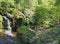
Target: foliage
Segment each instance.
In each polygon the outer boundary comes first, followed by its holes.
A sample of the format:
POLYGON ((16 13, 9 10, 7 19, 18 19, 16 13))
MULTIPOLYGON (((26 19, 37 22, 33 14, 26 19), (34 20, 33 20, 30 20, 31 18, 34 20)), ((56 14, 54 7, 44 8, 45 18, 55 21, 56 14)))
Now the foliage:
MULTIPOLYGON (((27 44, 26 42, 29 41, 28 43, 29 44, 29 43, 32 44, 50 44, 52 40, 53 42, 53 40, 56 41, 57 44, 60 44, 59 40, 60 41, 59 37, 60 39, 60 37, 59 33, 60 35, 59 31, 60 32, 59 28, 52 28, 51 30, 51 27, 57 25, 55 24, 59 24, 60 26, 60 0, 0 0, 0 14, 3 16, 5 16, 11 20, 11 25, 12 29, 16 29, 18 33, 17 36, 19 37, 17 38, 19 41, 23 40, 21 41, 25 43, 23 43, 24 44, 26 43, 27 44), (34 34, 38 32, 33 33, 35 32, 32 32, 34 31, 37 31, 37 30, 42 32, 43 33, 38 36, 35 35, 37 34, 34 34), (45 29, 43 29, 39 30, 41 26, 43 28, 45 29), (46 31, 44 30, 50 30, 46 32, 46 33, 42 31, 46 31), (28 29, 31 29, 34 30, 32 31, 31 30, 28 29), (46 29, 47 28, 49 29, 46 29), (25 40, 27 41, 24 41, 25 40)), ((3 22, 5 20, 1 20, 2 19, 0 15, 0 20, 3 22)))
POLYGON ((18 32, 22 33, 27 34, 29 29, 29 26, 22 26, 18 28, 18 32))
POLYGON ((27 44, 30 43, 33 40, 33 37, 35 36, 35 33, 32 32, 29 30, 30 28, 29 26, 22 26, 18 28, 18 34, 17 34, 17 42, 19 44, 21 43, 21 44, 27 44), (23 37, 22 36, 23 36, 23 37), (22 37, 22 38, 21 38, 22 37))
POLYGON ((4 31, 3 30, 3 18, 0 14, 0 32, 4 31))
MULTIPOLYGON (((54 28, 49 28, 50 31, 48 31, 45 33, 43 33, 37 36, 32 32, 33 33, 30 32, 26 33, 28 34, 24 36, 24 33, 23 35, 25 38, 26 39, 24 40, 22 37, 23 41, 25 41, 26 42, 26 44, 28 43, 33 44, 49 44, 54 43, 59 44, 60 42, 59 43, 60 38, 59 40, 60 36, 59 38, 60 34, 59 36, 60 32, 60 29, 56 27, 52 27, 54 28), (27 40, 27 43, 26 41, 25 40, 27 40), (26 37, 27 37, 28 38, 26 38, 26 37), (30 38, 31 37, 33 38, 30 38)), ((21 36, 20 34, 22 33, 18 34, 21 36)), ((21 40, 20 38, 19 42, 21 40)), ((24 30, 24 32, 25 32, 25 31, 24 30)))

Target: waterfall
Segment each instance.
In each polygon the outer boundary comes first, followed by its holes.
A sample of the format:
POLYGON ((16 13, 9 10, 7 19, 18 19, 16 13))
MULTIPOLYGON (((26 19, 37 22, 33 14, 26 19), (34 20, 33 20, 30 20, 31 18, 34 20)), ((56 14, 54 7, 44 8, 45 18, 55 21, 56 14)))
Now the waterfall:
POLYGON ((5 30, 5 34, 10 36, 14 36, 11 31, 10 23, 11 25, 11 23, 9 19, 5 16, 2 17, 6 20, 7 26, 7 30, 5 30))

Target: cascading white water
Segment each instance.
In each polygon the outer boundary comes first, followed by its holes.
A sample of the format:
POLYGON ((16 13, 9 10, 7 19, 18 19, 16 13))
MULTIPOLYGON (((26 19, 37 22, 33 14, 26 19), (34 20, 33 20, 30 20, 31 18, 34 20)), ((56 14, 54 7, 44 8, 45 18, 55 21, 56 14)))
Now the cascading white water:
POLYGON ((6 20, 7 26, 7 30, 5 30, 5 34, 9 35, 10 36, 14 36, 11 31, 10 23, 11 25, 11 23, 9 19, 5 16, 2 17, 6 20))

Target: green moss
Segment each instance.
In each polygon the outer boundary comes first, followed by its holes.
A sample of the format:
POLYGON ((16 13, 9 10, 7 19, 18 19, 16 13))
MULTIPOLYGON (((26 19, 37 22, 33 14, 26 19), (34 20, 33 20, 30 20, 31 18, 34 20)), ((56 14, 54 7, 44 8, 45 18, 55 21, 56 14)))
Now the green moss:
POLYGON ((0 14, 0 32, 4 30, 2 30, 3 28, 3 23, 2 25, 3 21, 3 18, 0 14))
POLYGON ((29 26, 22 26, 18 28, 18 32, 26 34, 30 33, 29 32, 29 26))
POLYGON ((0 22, 3 22, 3 18, 0 14, 0 22))

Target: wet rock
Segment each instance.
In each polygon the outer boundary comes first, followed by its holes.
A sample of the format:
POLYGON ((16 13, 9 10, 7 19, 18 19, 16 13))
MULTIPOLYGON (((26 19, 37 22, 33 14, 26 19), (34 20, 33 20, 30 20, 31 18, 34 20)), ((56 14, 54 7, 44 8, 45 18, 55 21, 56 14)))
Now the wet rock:
POLYGON ((11 37, 11 36, 6 35, 4 36, 0 36, 0 44, 12 44, 16 43, 16 38, 11 37))

